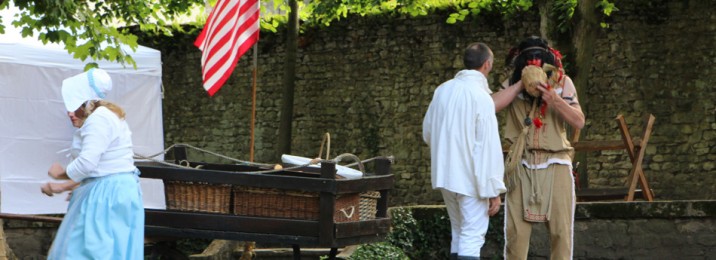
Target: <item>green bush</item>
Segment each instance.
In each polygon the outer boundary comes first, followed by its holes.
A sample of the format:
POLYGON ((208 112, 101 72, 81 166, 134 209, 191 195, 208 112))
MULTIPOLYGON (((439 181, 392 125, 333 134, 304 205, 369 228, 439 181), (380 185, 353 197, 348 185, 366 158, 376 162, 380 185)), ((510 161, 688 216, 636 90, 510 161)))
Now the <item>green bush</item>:
MULTIPOLYGON (((363 245, 357 249, 349 259, 353 260, 392 259, 449 259, 451 237, 450 222, 444 206, 412 206, 410 207, 397 207, 389 209, 389 213, 392 222, 391 231, 384 242, 363 245)), ((502 216, 498 215, 490 219, 485 245, 482 249, 495 250, 493 254, 482 256, 493 259, 500 259, 502 246, 504 242, 502 216)))
POLYGON ((450 222, 444 207, 405 207, 401 208, 392 208, 390 212, 392 223, 392 228, 387 241, 402 249, 412 259, 447 259, 449 255, 451 235, 450 228, 450 222))
POLYGON ((347 260, 369 260, 380 259, 403 260, 409 260, 410 258, 399 248, 387 242, 380 242, 360 246, 347 260))

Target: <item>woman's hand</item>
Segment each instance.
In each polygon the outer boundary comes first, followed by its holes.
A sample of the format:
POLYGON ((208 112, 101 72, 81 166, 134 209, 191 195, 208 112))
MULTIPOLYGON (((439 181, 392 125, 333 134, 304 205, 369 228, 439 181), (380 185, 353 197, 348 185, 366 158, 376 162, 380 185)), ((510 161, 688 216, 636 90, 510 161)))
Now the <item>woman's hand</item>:
POLYGON ((60 193, 66 191, 64 190, 65 186, 60 183, 53 183, 49 182, 44 185, 41 188, 42 193, 46 195, 51 197, 55 194, 60 193))
POLYGON ((66 174, 65 169, 58 163, 53 163, 49 169, 48 171, 48 175, 53 178, 56 179, 69 179, 67 175, 66 174))
POLYGON ((54 191, 53 193, 51 183, 47 182, 49 183, 47 183, 41 187, 41 192, 46 195, 52 197, 54 195, 54 191))
POLYGON ((65 181, 67 182, 57 183, 48 182, 44 185, 41 188, 42 193, 46 195, 51 197, 55 194, 56 194, 64 192, 69 191, 69 193, 66 199, 68 201, 69 201, 72 195, 72 190, 78 186, 78 184, 73 181, 65 181))

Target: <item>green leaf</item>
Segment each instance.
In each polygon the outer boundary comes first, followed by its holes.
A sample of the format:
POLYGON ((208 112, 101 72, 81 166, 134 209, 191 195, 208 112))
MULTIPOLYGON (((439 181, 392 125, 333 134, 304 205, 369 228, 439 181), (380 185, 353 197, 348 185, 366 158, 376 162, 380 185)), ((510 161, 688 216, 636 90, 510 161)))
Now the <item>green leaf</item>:
POLYGON ((88 71, 90 69, 95 68, 99 68, 99 65, 95 62, 92 62, 88 63, 84 66, 83 71, 88 71))
POLYGON ((118 57, 122 55, 123 54, 121 50, 121 49, 114 47, 106 47, 104 50, 104 54, 107 56, 110 61, 114 61, 118 59, 118 57))
MULTIPOLYGON (((22 28, 21 32, 21 36, 24 37, 32 36, 33 34, 33 30, 30 28, 24 27, 26 28, 22 28)), ((45 43, 46 43, 46 41, 42 42, 45 43)))

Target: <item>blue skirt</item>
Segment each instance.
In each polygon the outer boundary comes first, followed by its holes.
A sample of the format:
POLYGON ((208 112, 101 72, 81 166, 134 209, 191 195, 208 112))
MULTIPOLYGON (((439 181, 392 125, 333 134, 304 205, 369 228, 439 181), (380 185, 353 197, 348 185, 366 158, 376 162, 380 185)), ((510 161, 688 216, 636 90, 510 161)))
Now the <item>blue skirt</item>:
POLYGON ((113 174, 106 176, 84 180, 72 193, 67 212, 59 228, 48 254, 48 259, 128 259, 143 259, 144 241, 144 211, 138 175, 139 171, 113 174))

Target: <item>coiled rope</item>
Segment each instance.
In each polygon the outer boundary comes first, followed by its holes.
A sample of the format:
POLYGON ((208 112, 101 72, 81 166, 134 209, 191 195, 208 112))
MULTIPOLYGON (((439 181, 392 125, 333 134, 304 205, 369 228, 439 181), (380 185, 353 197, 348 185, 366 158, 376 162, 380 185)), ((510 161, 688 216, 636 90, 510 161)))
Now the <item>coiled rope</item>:
POLYGON ((260 174, 271 173, 298 169, 318 164, 322 162, 331 162, 337 164, 347 158, 351 159, 355 162, 343 166, 348 167, 358 166, 360 171, 365 174, 365 170, 363 164, 370 162, 374 160, 383 158, 388 159, 392 164, 394 161, 394 156, 380 156, 367 159, 362 161, 355 155, 348 153, 341 154, 333 159, 323 159, 317 158, 312 160, 308 163, 284 168, 277 168, 275 164, 258 163, 241 160, 203 149, 188 144, 180 143, 172 145, 164 150, 155 154, 147 156, 136 153, 134 153, 134 158, 148 160, 159 164, 177 168, 194 169, 201 169, 202 164, 195 167, 190 167, 188 161, 184 160, 181 161, 177 164, 155 159, 157 156, 166 154, 177 146, 182 146, 235 162, 241 165, 261 167, 270 169, 258 171, 247 171, 241 173, 260 174))

